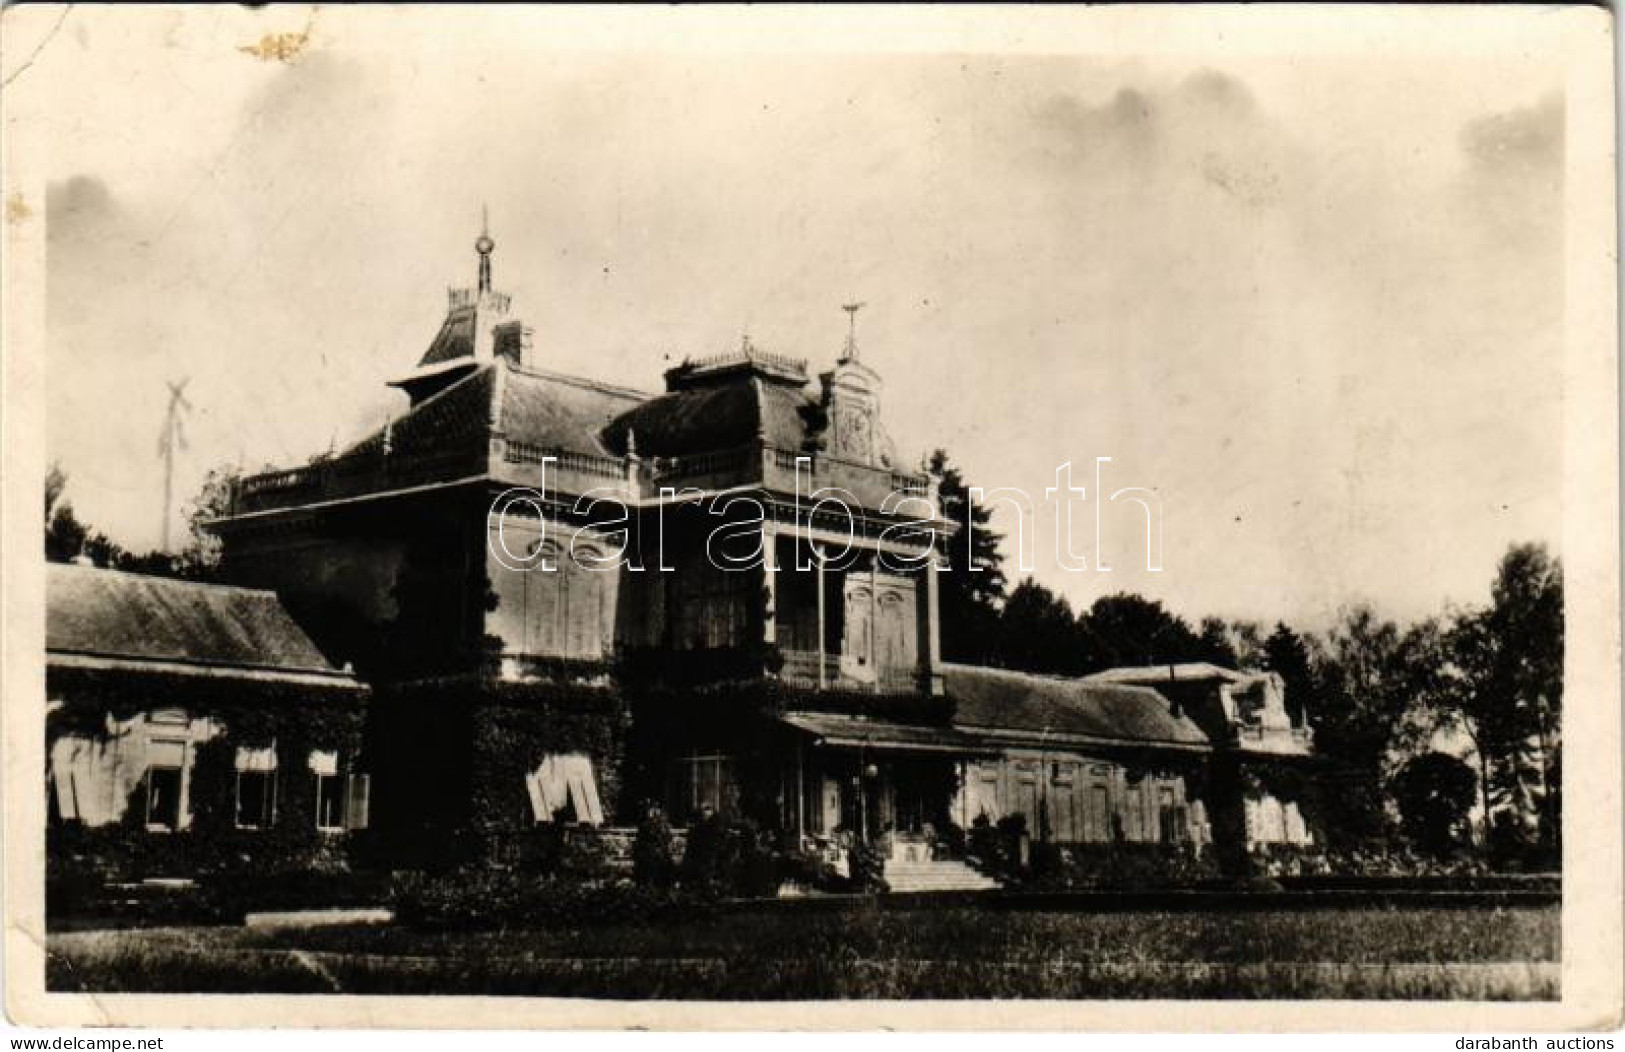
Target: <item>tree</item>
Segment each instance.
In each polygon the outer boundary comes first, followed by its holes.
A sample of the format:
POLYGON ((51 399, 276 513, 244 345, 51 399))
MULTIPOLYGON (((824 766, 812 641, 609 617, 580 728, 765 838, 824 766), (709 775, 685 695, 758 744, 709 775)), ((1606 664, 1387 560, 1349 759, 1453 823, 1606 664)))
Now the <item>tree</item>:
POLYGON ((65 497, 67 478, 60 466, 54 462, 47 470, 45 478, 44 529, 45 555, 48 560, 58 562, 70 561, 81 553, 89 531, 79 522, 70 502, 65 497))
POLYGON ((1228 668, 1237 668, 1241 663, 1232 638, 1230 628, 1222 618, 1214 617, 1203 617, 1200 622, 1196 647, 1199 655, 1198 659, 1228 668))
POLYGON ((45 553, 48 561, 67 562, 83 556, 97 566, 144 574, 208 580, 217 574, 220 556, 218 540, 203 527, 205 522, 228 513, 236 474, 228 467, 211 470, 198 494, 189 501, 186 509, 192 535, 188 545, 177 554, 154 550, 142 554, 129 551, 99 531, 80 521, 66 495, 67 477, 59 465, 52 464, 45 477, 45 553))
POLYGON ((1004 605, 999 628, 998 663, 1007 667, 1033 672, 1075 675, 1085 671, 1086 658, 1078 625, 1068 601, 1028 578, 1017 585, 1004 605))
POLYGON ((1554 856, 1561 842, 1561 724, 1564 634, 1561 565, 1538 544, 1511 546, 1499 564, 1489 607, 1457 613, 1444 637, 1443 658, 1428 685, 1428 702, 1439 723, 1456 729, 1470 741, 1477 761, 1481 811, 1487 834, 1493 828, 1503 842, 1525 836, 1554 856))
POLYGON ((1561 564, 1540 544, 1512 545, 1500 562, 1492 592, 1492 604, 1487 615, 1487 630, 1497 639, 1496 685, 1505 695, 1511 710, 1509 717, 1515 747, 1507 758, 1509 779, 1528 791, 1522 795, 1532 798, 1541 848, 1554 853, 1561 845, 1561 727, 1564 646, 1563 579, 1561 564))
POLYGON ((178 575, 198 579, 210 579, 218 575, 221 557, 221 542, 206 526, 210 521, 224 517, 232 511, 233 498, 240 476, 233 466, 222 465, 208 471, 198 492, 184 505, 190 540, 175 558, 178 575))
POLYGON ((1113 667, 1176 663, 1207 659, 1201 641, 1185 621, 1164 609, 1161 603, 1127 592, 1099 598, 1080 619, 1087 654, 1086 671, 1096 671, 1113 667))
POLYGON ((1278 622, 1270 636, 1261 645, 1261 660, 1264 668, 1279 675, 1283 683, 1285 708, 1294 723, 1304 722, 1305 714, 1318 711, 1314 702, 1316 685, 1311 663, 1311 651, 1308 641, 1283 623, 1278 622))
POLYGON ((1405 763, 1392 783, 1392 792, 1400 813, 1402 828, 1407 838, 1420 849, 1434 855, 1445 855, 1461 844, 1469 812, 1475 800, 1478 779, 1469 765, 1460 759, 1445 753, 1431 751, 1414 757, 1405 763))
POLYGON ((1315 662, 1312 691, 1315 701, 1315 741, 1321 764, 1322 798, 1329 840, 1337 847, 1348 848, 1388 837, 1390 830, 1386 792, 1391 759, 1412 749, 1422 730, 1405 720, 1414 703, 1415 685, 1412 673, 1423 637, 1401 631, 1394 622, 1380 618, 1370 607, 1360 606, 1344 612, 1315 662))
POLYGON ((946 660, 970 663, 986 663, 994 656, 1000 612, 1007 582, 1002 569, 1001 536, 990 528, 991 513, 985 506, 970 501, 969 488, 958 469, 951 464, 945 451, 938 449, 930 457, 929 470, 939 478, 938 493, 942 517, 958 525, 959 532, 948 545, 947 568, 938 575, 942 654, 946 660))
POLYGON ((1235 667, 1239 669, 1252 669, 1261 667, 1264 662, 1264 639, 1261 626, 1257 621, 1239 620, 1230 622, 1227 626, 1227 639, 1231 650, 1235 656, 1235 667))
POLYGON ((128 557, 124 549, 99 532, 80 521, 66 493, 69 478, 59 465, 54 463, 46 471, 44 502, 45 519, 44 538, 45 556, 51 562, 69 562, 81 556, 88 558, 98 565, 115 565, 128 557))

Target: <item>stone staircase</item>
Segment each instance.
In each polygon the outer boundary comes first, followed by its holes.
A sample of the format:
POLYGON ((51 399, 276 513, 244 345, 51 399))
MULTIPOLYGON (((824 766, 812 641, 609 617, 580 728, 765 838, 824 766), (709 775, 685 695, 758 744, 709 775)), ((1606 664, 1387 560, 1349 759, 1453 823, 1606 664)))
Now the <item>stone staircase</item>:
POLYGON ((886 863, 884 877, 892 893, 991 891, 1001 887, 997 881, 960 861, 939 860, 929 861, 894 861, 886 863))

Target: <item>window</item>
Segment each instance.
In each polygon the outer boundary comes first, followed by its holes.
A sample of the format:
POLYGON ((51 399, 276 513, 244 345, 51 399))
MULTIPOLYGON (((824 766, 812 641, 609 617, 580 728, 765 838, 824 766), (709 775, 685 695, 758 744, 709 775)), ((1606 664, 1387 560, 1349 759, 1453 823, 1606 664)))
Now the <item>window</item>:
POLYGON ((174 830, 179 828, 182 779, 182 768, 178 766, 149 766, 147 770, 147 824, 150 829, 174 830))
POLYGON ((236 795, 235 822, 239 829, 263 829, 273 825, 275 816, 276 755, 274 746, 258 749, 239 748, 236 752, 236 795))
POLYGON ((681 823, 690 823, 699 819, 707 813, 730 814, 736 809, 738 791, 731 758, 718 755, 693 757, 677 761, 674 768, 671 807, 672 816, 681 823))
POLYGON ((725 570, 712 564, 702 550, 684 563, 672 583, 673 599, 673 646, 682 649, 713 649, 738 646, 749 637, 753 625, 748 610, 746 583, 751 575, 725 570))
POLYGON ((875 628, 878 668, 911 671, 918 665, 917 653, 916 603, 912 581, 900 578, 886 578, 885 583, 877 594, 877 618, 875 628))
POLYGON ((331 831, 343 829, 343 788, 338 769, 338 757, 336 752, 317 750, 310 753, 309 766, 316 779, 315 808, 315 824, 318 829, 331 831))
POLYGON ((1186 809, 1176 803, 1175 795, 1172 787, 1163 787, 1158 790, 1158 804, 1159 838, 1166 843, 1180 843, 1188 839, 1188 819, 1186 809))
POLYGON ((1002 815, 1000 796, 1000 768, 993 764, 980 764, 975 766, 975 774, 970 783, 972 788, 972 796, 970 802, 970 816, 972 820, 985 815, 991 823, 1002 815))
POLYGON ((370 803, 370 775, 353 770, 341 773, 338 752, 317 749, 310 754, 308 764, 315 778, 315 822, 318 829, 328 832, 363 829, 368 826, 370 803))
POLYGON ((187 742, 171 740, 151 740, 147 748, 146 797, 146 823, 149 829, 175 830, 181 827, 185 813, 183 803, 187 742))
POLYGON ((275 795, 274 786, 275 772, 239 771, 237 775, 237 797, 236 824, 241 829, 258 829, 270 826, 274 820, 273 805, 275 795))
POLYGON ((335 830, 342 829, 340 779, 335 775, 317 775, 316 814, 316 824, 319 830, 335 830))
POLYGON ((1125 802, 1125 812, 1123 819, 1124 833, 1122 839, 1137 842, 1141 842, 1152 839, 1148 830, 1147 805, 1144 782, 1135 780, 1132 774, 1126 787, 1125 802))
POLYGON ((1090 788, 1089 800, 1088 835, 1090 840, 1100 842, 1112 840, 1115 832, 1112 817, 1108 786, 1097 783, 1090 788))
POLYGON ((557 821, 598 825, 603 822, 603 814, 596 787, 590 758, 583 754, 558 754, 546 756, 535 771, 526 775, 526 787, 530 798, 535 822, 557 821))

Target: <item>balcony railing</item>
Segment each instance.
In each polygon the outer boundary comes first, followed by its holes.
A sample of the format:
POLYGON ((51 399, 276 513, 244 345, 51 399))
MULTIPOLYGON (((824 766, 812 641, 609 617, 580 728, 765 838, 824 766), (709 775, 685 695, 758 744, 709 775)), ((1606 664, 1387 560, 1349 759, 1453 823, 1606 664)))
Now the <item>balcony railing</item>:
POLYGON ((517 464, 540 464, 551 462, 561 469, 611 479, 623 479, 626 473, 625 462, 616 458, 586 454, 525 443, 509 441, 504 444, 503 457, 506 462, 517 464))
POLYGON ((407 455, 385 457, 380 447, 362 447, 345 454, 298 467, 247 476, 236 485, 233 500, 233 514, 290 507, 382 490, 452 479, 483 469, 482 451, 454 450, 444 453, 407 455))
POLYGON ((835 654, 823 654, 824 675, 821 682, 819 674, 820 653, 814 651, 782 650, 783 663, 779 678, 796 686, 817 688, 822 685, 832 686, 840 679, 840 657, 835 654))
POLYGON ((708 476, 746 472, 753 463, 750 447, 739 447, 732 449, 707 452, 672 458, 663 458, 655 464, 653 475, 656 482, 665 483, 681 479, 695 479, 708 476))
MULTIPOLYGON (((629 474, 627 460, 509 441, 490 451, 525 480, 537 465, 550 464, 548 485, 574 489, 577 484, 591 489, 602 481, 619 481, 651 496, 661 487, 687 484, 708 491, 751 482, 786 493, 803 486, 809 492, 828 486, 854 495, 862 506, 879 510, 890 493, 925 498, 930 492, 930 477, 849 461, 818 452, 795 451, 757 443, 675 457, 651 459, 638 482, 629 474)), ((340 456, 299 467, 256 475, 242 480, 237 489, 237 512, 256 511, 447 479, 499 467, 487 464, 487 446, 470 443, 467 447, 386 455, 381 445, 362 446, 340 456)))
POLYGON ((1266 728, 1257 724, 1242 724, 1237 727, 1237 739, 1244 744, 1262 744, 1266 742, 1280 742, 1289 741, 1295 745, 1308 747, 1312 742, 1312 732, 1309 727, 1295 726, 1288 728, 1266 728))
POLYGON ((819 673, 819 652, 781 649, 783 661, 779 676, 784 682, 800 687, 815 689, 821 688, 888 694, 904 694, 917 693, 921 690, 920 671, 911 667, 882 667, 872 679, 859 679, 843 673, 841 654, 826 653, 822 656, 824 675, 821 683, 819 673))

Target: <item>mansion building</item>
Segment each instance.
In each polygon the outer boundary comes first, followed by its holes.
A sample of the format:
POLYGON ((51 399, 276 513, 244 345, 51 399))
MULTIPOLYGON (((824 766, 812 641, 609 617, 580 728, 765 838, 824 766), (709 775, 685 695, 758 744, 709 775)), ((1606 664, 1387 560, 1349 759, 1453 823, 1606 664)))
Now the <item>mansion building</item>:
MULTIPOLYGON (((753 346, 672 367, 659 394, 552 371, 491 277, 492 239, 479 238, 477 285, 450 291, 445 320, 414 367, 390 381, 409 403, 388 425, 349 448, 297 467, 240 479, 229 512, 214 522, 227 586, 107 586, 99 602, 131 604, 124 618, 162 604, 202 603, 207 633, 173 611, 171 665, 215 681, 265 677, 364 713, 364 730, 338 745, 317 740, 290 753, 286 735, 255 717, 253 735, 219 754, 238 773, 230 824, 250 835, 291 783, 307 784, 289 821, 367 834, 395 865, 469 856, 498 863, 521 858, 538 823, 630 826, 657 803, 681 826, 710 811, 752 819, 789 847, 880 840, 897 860, 928 860, 942 831, 1022 814, 1035 841, 1209 845, 1234 857, 1257 845, 1311 841, 1302 813, 1258 775, 1311 755, 1305 713, 1287 706, 1279 677, 1197 664, 1115 669, 1080 679, 1033 675, 945 662, 940 645, 938 580, 956 525, 942 520, 935 478, 902 462, 884 423, 882 377, 862 360, 854 334, 826 372, 753 346), (237 607, 253 607, 266 630, 222 661, 185 653, 190 641, 226 639, 241 628, 237 607)), ((142 703, 121 702, 107 720, 141 728, 113 764, 80 719, 51 751, 62 819, 116 822, 135 806, 148 826, 181 827, 199 796, 184 743, 233 739, 233 711, 198 712, 134 679, 142 703)), ((51 621, 77 642, 48 654, 50 670, 84 658, 64 602, 85 606, 96 569, 73 567, 51 578, 51 621)), ((100 714, 106 689, 82 696, 52 681, 53 705, 100 714)))

